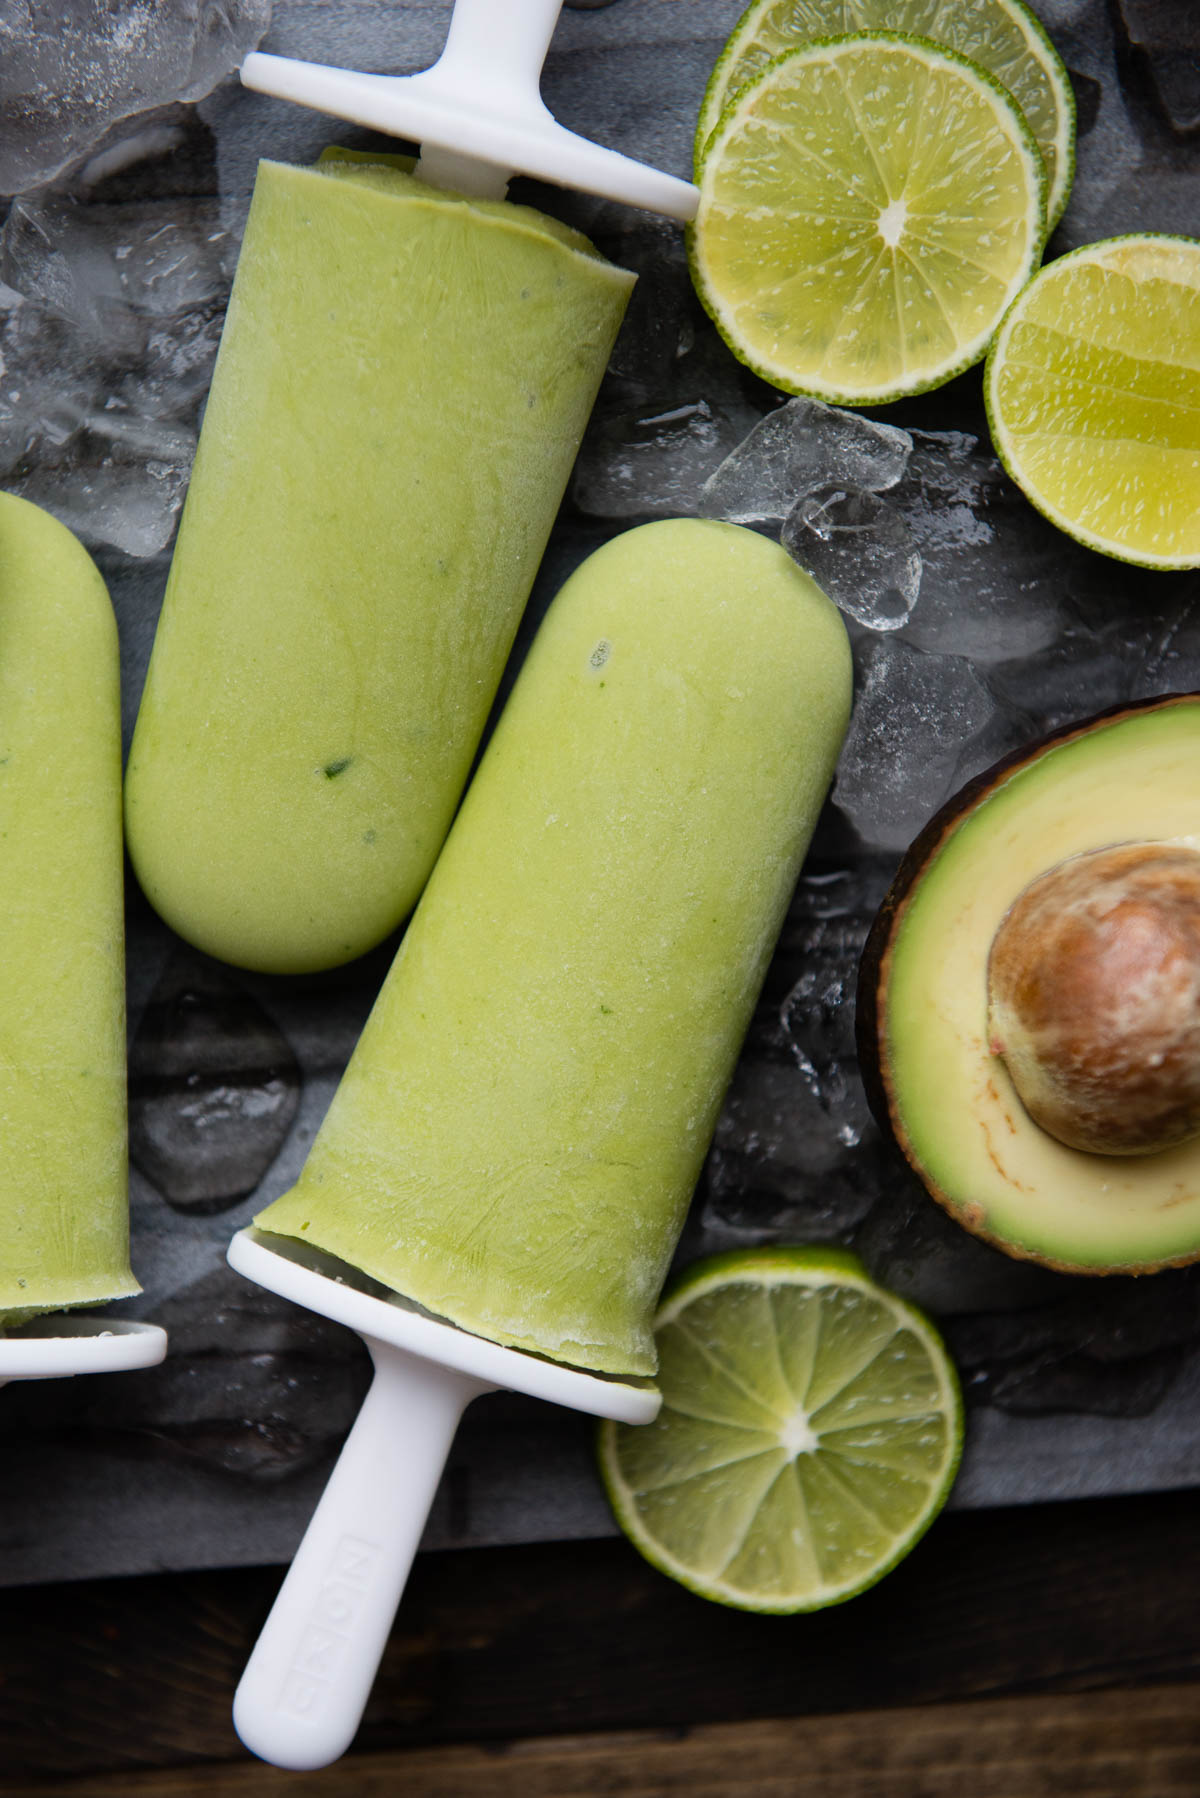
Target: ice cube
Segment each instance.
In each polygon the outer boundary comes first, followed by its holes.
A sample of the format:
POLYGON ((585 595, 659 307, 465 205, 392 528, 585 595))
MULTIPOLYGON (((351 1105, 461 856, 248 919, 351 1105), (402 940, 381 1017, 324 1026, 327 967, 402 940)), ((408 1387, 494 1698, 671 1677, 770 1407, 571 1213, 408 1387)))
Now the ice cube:
MULTIPOLYGON (((121 346, 123 313, 154 317, 168 316, 225 298, 232 272, 227 236, 219 224, 215 201, 199 198, 177 201, 143 201, 133 204, 84 203, 69 195, 23 196, 13 204, 0 237, 0 275, 10 286, 72 321, 97 339, 108 353, 121 346)), ((143 329, 135 338, 139 351, 146 335, 143 329)))
POLYGON ((113 396, 128 409, 151 418, 194 420, 208 391, 224 321, 224 305, 196 307, 168 319, 151 321, 141 356, 115 375, 111 384, 113 396))
POLYGON ((103 404, 103 384, 98 363, 69 323, 29 302, 20 294, 0 288, 0 475, 7 476, 26 458, 59 451, 81 429, 84 419, 103 404))
POLYGON ((576 463, 571 495, 578 510, 591 517, 621 519, 696 515, 702 485, 758 421, 768 400, 767 391, 729 353, 700 306, 692 287, 679 228, 659 221, 640 220, 628 228, 600 233, 600 245, 618 262, 638 270, 638 280, 576 463))
POLYGON ((743 1056, 719 1117, 702 1184, 696 1219, 695 1252, 709 1253, 742 1242, 785 1239, 819 1241, 845 1238, 870 1210, 879 1191, 871 1142, 860 1143, 853 1153, 798 1066, 743 1056))
POLYGON ((6 8, 0 64, 0 193, 15 194, 50 181, 97 143, 113 122, 175 100, 194 101, 209 93, 261 41, 270 20, 270 0, 127 0, 127 4, 99 7, 81 0, 28 0, 20 8, 6 8))
POLYGON ((962 656, 980 665, 1033 653, 1054 642, 1063 626, 1062 567, 1064 536, 1046 521, 1007 477, 991 450, 967 432, 913 432, 913 450, 905 475, 887 499, 906 524, 922 560, 920 596, 902 629, 905 642, 930 652, 962 656))
POLYGON ((780 542, 798 563, 808 571, 839 608, 866 627, 883 633, 904 626, 917 600, 922 578, 922 562, 910 529, 898 512, 878 494, 850 485, 827 484, 803 494, 784 522, 780 542))
POLYGON ((860 652, 860 685, 832 794, 834 804, 846 815, 865 843, 881 848, 903 850, 953 790, 955 773, 965 748, 991 721, 995 704, 973 668, 961 657, 927 655, 889 636, 869 639, 860 652))
POLYGON ((817 1101, 837 1142, 846 1150, 857 1150, 873 1129, 858 1066, 855 1035, 856 990, 862 949, 887 882, 882 869, 872 870, 869 864, 862 870, 837 868, 805 873, 798 884, 777 953, 776 968, 792 982, 779 1005, 779 1029, 811 1096, 817 1101))
POLYGON ((669 393, 677 364, 694 346, 699 321, 681 231, 666 221, 643 216, 634 218, 613 238, 601 245, 617 264, 637 271, 638 277, 609 361, 602 404, 623 399, 626 405, 644 404, 669 393))
POLYGON ((130 1053, 130 1150, 133 1161, 174 1207, 207 1213, 225 1210, 254 1190, 281 1149, 299 1105, 300 1072, 295 1055, 282 1033, 247 991, 211 963, 180 950, 162 976, 143 1013, 130 1053))
POLYGON ((845 484, 877 493, 895 486, 904 473, 912 441, 907 432, 809 398, 794 398, 759 422, 707 481, 699 503, 702 515, 739 523, 784 522, 800 496, 823 483, 845 484))
POLYGON ((154 557, 169 544, 186 488, 190 458, 170 462, 128 453, 110 439, 99 438, 87 429, 75 434, 66 450, 54 461, 42 457, 25 472, 19 470, 6 481, 6 489, 46 509, 89 545, 108 544, 134 557, 154 557))
POLYGON ((135 357, 140 351, 146 331, 131 310, 124 295, 111 244, 86 224, 86 211, 67 198, 43 204, 36 198, 15 200, 0 232, 0 279, 40 308, 68 322, 99 355, 135 357))
POLYGON ((654 518, 694 514, 700 489, 708 473, 723 459, 737 439, 737 429, 719 409, 703 398, 657 411, 598 416, 589 428, 576 463, 572 487, 573 503, 587 515, 606 518, 654 518))
MULTIPOLYGON (((223 1475, 264 1482, 287 1479, 328 1456, 353 1419, 369 1381, 369 1364, 356 1337, 325 1319, 291 1305, 221 1266, 193 1277, 170 1294, 157 1288, 153 1313, 170 1331, 173 1353, 167 1363, 138 1385, 121 1412, 120 1428, 142 1434, 223 1475)), ((192 1269, 201 1260, 193 1247, 192 1269)))
POLYGON ((209 198, 104 203, 53 192, 16 200, 0 234, 0 273, 9 285, 0 295, 0 467, 11 490, 45 506, 92 545, 109 544, 137 557, 155 555, 170 542, 194 455, 199 408, 211 374, 228 287, 229 243, 209 198))

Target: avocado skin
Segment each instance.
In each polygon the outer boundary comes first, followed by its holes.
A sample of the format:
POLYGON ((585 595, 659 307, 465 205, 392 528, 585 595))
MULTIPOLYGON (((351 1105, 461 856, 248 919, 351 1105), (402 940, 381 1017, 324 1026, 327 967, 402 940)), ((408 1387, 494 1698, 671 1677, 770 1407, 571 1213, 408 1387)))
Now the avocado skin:
MULTIPOLYGON (((868 933, 860 959, 856 991, 855 1033, 857 1060, 869 1107, 881 1132, 921 1181, 929 1195, 958 1223, 1013 1258, 1032 1261, 1060 1272, 1103 1276, 1111 1270, 1031 1253, 973 1220, 969 1208, 942 1190, 926 1171, 901 1126, 895 1106, 884 1046, 884 1006, 880 999, 888 983, 892 945, 907 908, 929 865, 962 822, 1017 771, 1037 761, 1048 751, 1082 737, 1103 726, 1150 712, 1200 702, 1200 690, 1155 696, 1133 704, 1121 703, 1048 733, 1005 756, 963 785, 931 818, 905 852, 868 933)), ((1156 1259, 1139 1266, 1125 1265, 1119 1271, 1125 1274, 1151 1273, 1200 1259, 1200 1245, 1193 1254, 1167 1261, 1156 1259)))

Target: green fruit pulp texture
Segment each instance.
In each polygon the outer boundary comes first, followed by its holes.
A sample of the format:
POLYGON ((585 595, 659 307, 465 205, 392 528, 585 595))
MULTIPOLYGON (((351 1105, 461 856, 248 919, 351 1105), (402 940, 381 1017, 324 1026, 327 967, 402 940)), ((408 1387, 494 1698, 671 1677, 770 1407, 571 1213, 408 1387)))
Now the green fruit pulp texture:
POLYGON ((679 520, 639 527, 599 549, 563 587, 540 630, 296 1187, 257 1218, 260 1226, 314 1243, 450 1320, 497 1341, 591 1368, 641 1376, 656 1366, 650 1318, 840 746, 849 713, 851 669, 846 633, 835 608, 776 544, 733 525, 679 520))
POLYGON ((339 160, 314 169, 261 165, 126 777, 126 819, 131 858, 148 898, 182 936, 225 961, 276 973, 334 966, 366 951, 400 923, 419 895, 456 808, 633 282, 575 233, 527 208, 436 192, 395 167, 339 160))
POLYGON ((0 986, 0 1136, 4 1149, 0 1204, 0 1326, 38 1313, 130 1295, 140 1290, 129 1269, 125 1079, 123 876, 120 801, 121 752, 117 632, 104 581, 76 539, 49 515, 19 498, 0 494, 0 844, 3 850, 4 979, 0 986))

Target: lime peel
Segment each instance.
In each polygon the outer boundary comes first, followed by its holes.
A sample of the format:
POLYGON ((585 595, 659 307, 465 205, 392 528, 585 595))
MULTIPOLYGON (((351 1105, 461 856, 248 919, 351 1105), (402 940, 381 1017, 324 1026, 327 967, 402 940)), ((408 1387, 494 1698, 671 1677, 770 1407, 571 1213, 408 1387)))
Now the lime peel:
POLYGON ((946 1501, 957 1470, 962 1444, 962 1401, 957 1375, 936 1330, 918 1310, 872 1281, 856 1257, 844 1250, 778 1247, 735 1251, 694 1264, 666 1292, 656 1320, 663 1407, 655 1423, 636 1429, 606 1421, 597 1439, 601 1472, 618 1523, 649 1562, 699 1595, 733 1607, 764 1613, 789 1614, 841 1603, 872 1585, 908 1553, 946 1501))

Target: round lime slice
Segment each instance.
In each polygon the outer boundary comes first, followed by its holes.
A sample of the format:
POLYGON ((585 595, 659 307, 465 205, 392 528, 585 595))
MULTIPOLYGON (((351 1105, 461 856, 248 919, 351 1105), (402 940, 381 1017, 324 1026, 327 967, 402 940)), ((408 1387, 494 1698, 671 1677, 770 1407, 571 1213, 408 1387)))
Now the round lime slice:
POLYGON ((1200 241, 1163 235, 1130 235, 1088 245, 1047 265, 1017 298, 996 336, 985 376, 985 394, 994 445, 1010 475, 1044 514, 1080 542, 1105 554, 1150 568, 1179 569, 1200 566, 1200 241))
POLYGON ((1005 309, 1038 265, 1043 239, 1045 171, 1020 110, 999 83, 972 63, 923 39, 864 32, 808 45, 772 61, 727 106, 700 171, 700 202, 689 238, 693 279, 706 308, 735 354, 765 379, 785 390, 843 404, 880 404, 939 385, 982 357, 1005 309))
POLYGON ((752 0, 730 37, 714 69, 702 101, 696 135, 695 156, 698 169, 727 100, 775 57, 805 42, 838 34, 883 28, 923 36, 970 59, 993 75, 1010 92, 1032 130, 1048 174, 1047 223, 1053 229, 1065 208, 1074 171, 1075 103, 1068 72, 1040 22, 1021 0, 752 0))
POLYGON ((694 1265, 665 1297, 655 1323, 663 1406, 655 1423, 639 1428, 605 1422, 598 1433, 601 1471, 617 1521, 648 1561, 701 1596, 751 1611, 781 1613, 812 1610, 846 1600, 874 1583, 909 1551, 944 1504, 957 1469, 962 1441, 962 1401, 954 1368, 936 1331, 917 1310, 871 1281, 854 1255, 834 1249, 775 1248, 733 1252, 694 1265))

